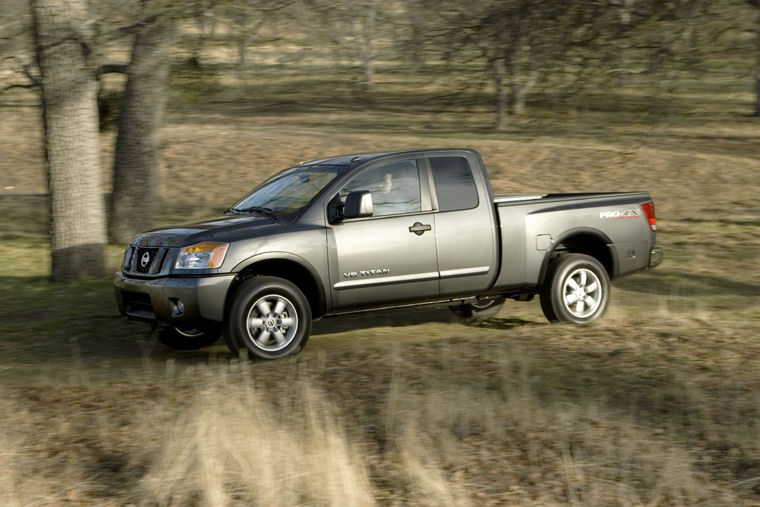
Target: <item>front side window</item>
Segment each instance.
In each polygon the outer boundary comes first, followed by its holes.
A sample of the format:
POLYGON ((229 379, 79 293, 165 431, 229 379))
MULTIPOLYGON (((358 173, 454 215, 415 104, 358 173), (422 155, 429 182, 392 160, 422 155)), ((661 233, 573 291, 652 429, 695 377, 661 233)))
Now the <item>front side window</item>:
POLYGON ((258 209, 265 209, 275 213, 290 214, 296 213, 304 207, 329 183, 337 176, 341 167, 325 165, 326 166, 311 166, 294 168, 278 175, 263 183, 233 206, 232 211, 244 211, 258 209))
POLYGON ((421 211, 419 174, 416 160, 406 160, 381 165, 363 171, 346 184, 340 192, 340 197, 344 199, 348 192, 366 190, 372 193, 374 211, 372 216, 383 216, 417 212, 421 211))

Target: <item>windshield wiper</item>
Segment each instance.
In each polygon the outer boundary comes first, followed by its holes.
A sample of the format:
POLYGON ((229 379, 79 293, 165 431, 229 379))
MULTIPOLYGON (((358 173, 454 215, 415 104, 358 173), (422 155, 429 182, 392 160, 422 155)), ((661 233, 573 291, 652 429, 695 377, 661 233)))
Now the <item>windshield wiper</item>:
POLYGON ((242 213, 261 213, 271 217, 275 219, 279 218, 279 214, 270 208, 266 207, 253 206, 249 207, 240 209, 236 208, 229 208, 227 211, 242 213))

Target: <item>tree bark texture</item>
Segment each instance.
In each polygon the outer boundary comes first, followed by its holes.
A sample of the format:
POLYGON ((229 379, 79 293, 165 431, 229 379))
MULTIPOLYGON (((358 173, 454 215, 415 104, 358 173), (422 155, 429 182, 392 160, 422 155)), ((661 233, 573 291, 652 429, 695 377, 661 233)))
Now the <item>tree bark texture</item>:
POLYGON ((756 27, 756 54, 757 60, 755 70, 755 89, 756 101, 754 114, 756 117, 760 117, 760 4, 758 4, 758 15, 756 27))
POLYGON ((756 66, 755 77, 755 90, 756 100, 754 116, 760 117, 760 63, 756 66))
POLYGON ((172 30, 168 23, 156 22, 145 27, 135 37, 125 90, 121 105, 115 151, 112 205, 109 220, 109 238, 112 243, 129 243, 135 234, 151 227, 158 198, 159 133, 166 97, 165 91, 169 65, 168 54, 172 39, 172 30))
POLYGON ((34 0, 35 41, 41 76, 41 89, 47 175, 50 195, 50 217, 52 261, 51 276, 54 280, 60 280, 102 276, 105 271, 104 246, 106 242, 105 214, 100 172, 97 97, 97 84, 94 70, 89 59, 91 55, 87 0, 34 0))

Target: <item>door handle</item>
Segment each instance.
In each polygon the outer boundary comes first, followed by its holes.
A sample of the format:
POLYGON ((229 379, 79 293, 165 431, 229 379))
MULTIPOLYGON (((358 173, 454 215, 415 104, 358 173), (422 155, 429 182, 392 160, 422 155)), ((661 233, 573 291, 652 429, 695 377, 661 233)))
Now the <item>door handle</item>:
POLYGON ((414 233, 419 236, 432 229, 431 225, 427 224, 423 224, 420 222, 416 222, 411 226, 409 227, 409 231, 414 233))

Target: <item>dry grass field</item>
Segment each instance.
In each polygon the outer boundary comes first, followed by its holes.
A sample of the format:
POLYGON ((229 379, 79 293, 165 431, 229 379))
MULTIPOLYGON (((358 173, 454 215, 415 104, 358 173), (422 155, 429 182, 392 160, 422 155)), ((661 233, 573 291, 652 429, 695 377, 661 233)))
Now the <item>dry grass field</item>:
MULTIPOLYGON (((488 103, 476 96, 441 96, 442 75, 422 85, 419 77, 383 73, 373 97, 364 97, 325 76, 306 81, 280 68, 277 74, 221 75, 198 82, 176 76, 163 137, 160 223, 195 220, 224 208, 265 176, 303 160, 344 153, 427 146, 469 146, 481 151, 498 192, 647 190, 654 196, 666 261, 655 270, 615 282, 611 308, 602 322, 586 328, 547 324, 537 302, 508 303, 496 318, 476 328, 455 323, 446 308, 426 308, 323 319, 302 355, 277 362, 240 362, 220 344, 200 352, 169 352, 141 325, 118 318, 109 280, 50 284, 44 197, 45 186, 38 110, 25 94, 5 95, 0 110, 0 285, 0 504, 7 505, 543 505, 758 505, 760 495, 760 121, 749 116, 751 96, 730 79, 690 84, 666 100, 670 115, 652 113, 645 92, 633 86, 616 96, 600 92, 566 106, 549 108, 537 97, 527 117, 517 119, 503 132, 492 131, 488 103)), ((107 192, 113 132, 102 135, 104 188, 107 192)), ((109 248, 109 261, 115 272, 124 245, 109 248)))

